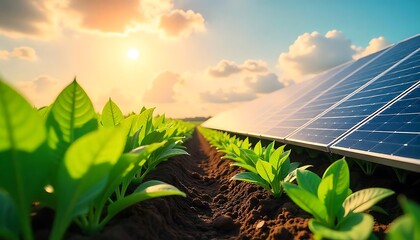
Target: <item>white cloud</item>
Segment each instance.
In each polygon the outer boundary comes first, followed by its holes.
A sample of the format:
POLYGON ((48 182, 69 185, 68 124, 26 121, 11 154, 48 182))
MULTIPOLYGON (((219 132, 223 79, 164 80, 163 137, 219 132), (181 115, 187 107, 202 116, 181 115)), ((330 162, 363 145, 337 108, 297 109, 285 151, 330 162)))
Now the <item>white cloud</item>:
POLYGON ((0 50, 0 59, 4 59, 6 60, 12 58, 16 58, 25 60, 30 61, 36 61, 37 59, 36 51, 33 48, 25 46, 21 46, 23 47, 17 47, 10 51, 4 50, 0 50))
POLYGON ((347 39, 342 32, 336 30, 332 30, 323 35, 317 32, 305 33, 299 36, 291 46, 290 44, 288 51, 280 54, 278 65, 281 71, 281 79, 292 79, 298 82, 306 79, 314 74, 318 73, 354 59, 358 59, 365 56, 378 51, 389 45, 389 43, 383 36, 371 39, 367 47, 362 47, 353 45, 350 39, 347 39))
POLYGON ((35 1, 25 0, 0 0, 0 33, 8 37, 27 37, 45 39, 59 32, 59 28, 63 26, 78 30, 99 33, 123 35, 130 32, 141 31, 150 31, 156 33, 164 32, 168 36, 175 38, 182 36, 189 36, 192 32, 206 31, 204 17, 199 13, 187 10, 174 9, 173 0, 39 0, 35 1))
POLYGON ((279 82, 278 79, 277 75, 273 73, 268 73, 270 74, 263 75, 259 75, 254 78, 245 78, 244 80, 247 85, 248 86, 256 93, 270 93, 275 91, 286 86, 284 82, 279 82))
POLYGON ((371 39, 368 46, 364 48, 362 47, 353 47, 356 51, 357 53, 353 55, 353 59, 355 59, 355 60, 363 57, 381 50, 390 45, 391 43, 383 37, 381 35, 380 37, 371 39))
POLYGON ((227 77, 232 75, 236 73, 245 72, 259 73, 268 71, 268 68, 267 63, 261 60, 247 60, 242 64, 238 64, 232 61, 227 60, 223 59, 216 64, 216 66, 210 67, 207 70, 207 72, 210 76, 218 78, 227 77))
POLYGON ((22 81, 18 83, 18 89, 29 99, 31 103, 38 107, 49 105, 53 102, 55 98, 64 87, 59 81, 55 79, 50 76, 44 74, 37 77, 29 81, 22 81))
POLYGON ((317 32, 307 33, 301 34, 290 47, 288 52, 280 54, 279 59, 279 66, 282 72, 283 77, 290 78, 297 80, 303 75, 317 73, 348 61, 352 59, 353 54, 355 54, 355 50, 352 47, 351 41, 345 38, 342 32, 335 30, 331 30, 323 36, 317 32))
POLYGON ((227 60, 221 60, 217 65, 213 67, 209 67, 207 71, 210 76, 217 77, 227 77, 233 74, 237 73, 241 71, 241 69, 235 62, 227 60))
POLYGON ((181 76, 178 74, 170 71, 166 71, 161 73, 153 80, 152 87, 146 91, 143 98, 145 102, 158 103, 170 103, 175 102, 175 98, 174 86, 182 80, 181 76))
POLYGON ((252 100, 256 98, 256 94, 252 91, 241 92, 235 89, 225 89, 219 88, 218 90, 214 92, 210 92, 208 91, 200 93, 200 96, 203 101, 213 103, 226 103, 239 102, 252 100))
POLYGON ((186 11, 178 9, 175 9, 168 13, 161 16, 159 27, 164 33, 167 37, 179 37, 183 36, 185 37, 189 36, 192 32, 202 32, 206 31, 205 22, 204 17, 200 13, 196 13, 191 10, 186 11))

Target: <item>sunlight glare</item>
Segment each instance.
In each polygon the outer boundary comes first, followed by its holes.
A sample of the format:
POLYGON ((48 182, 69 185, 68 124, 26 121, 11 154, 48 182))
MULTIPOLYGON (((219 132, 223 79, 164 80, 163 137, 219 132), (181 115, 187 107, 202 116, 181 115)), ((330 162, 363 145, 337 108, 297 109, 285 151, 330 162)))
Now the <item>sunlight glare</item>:
POLYGON ((130 48, 127 53, 128 58, 132 60, 134 60, 138 59, 139 55, 139 53, 138 49, 134 48, 130 48))

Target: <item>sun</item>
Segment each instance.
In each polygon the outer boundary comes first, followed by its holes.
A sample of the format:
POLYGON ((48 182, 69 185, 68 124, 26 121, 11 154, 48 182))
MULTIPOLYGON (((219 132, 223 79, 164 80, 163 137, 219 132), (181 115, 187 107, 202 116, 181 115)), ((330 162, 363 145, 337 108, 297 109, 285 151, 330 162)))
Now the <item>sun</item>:
POLYGON ((139 58, 139 53, 138 49, 134 48, 130 48, 127 53, 128 58, 132 60, 135 60, 139 58))

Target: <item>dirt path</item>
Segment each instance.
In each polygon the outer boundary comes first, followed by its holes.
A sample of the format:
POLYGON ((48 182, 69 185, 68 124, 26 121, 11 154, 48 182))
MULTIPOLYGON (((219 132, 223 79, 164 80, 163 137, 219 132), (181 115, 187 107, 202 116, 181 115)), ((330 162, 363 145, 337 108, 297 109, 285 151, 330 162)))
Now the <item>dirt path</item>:
MULTIPOLYGON (((259 239, 311 239, 312 235, 307 226, 310 216, 301 210, 284 195, 279 199, 275 200, 261 188, 245 183, 229 180, 232 176, 241 170, 230 166, 230 161, 221 159, 222 154, 211 148, 207 141, 199 133, 195 132, 192 139, 185 143, 190 156, 182 156, 174 158, 158 166, 157 170, 150 174, 149 178, 163 181, 172 184, 187 193, 187 197, 166 197, 143 202, 123 212, 118 218, 111 222, 104 232, 99 235, 88 238, 80 235, 73 235, 70 239, 154 239, 259 239)), ((305 155, 291 156, 302 163, 316 165, 315 171, 320 175, 329 164, 329 160, 311 159, 305 155)), ((382 239, 389 223, 394 216, 389 217, 378 217, 375 226, 375 232, 382 239)), ((353 186, 362 187, 359 182, 366 183, 361 174, 355 171, 356 177, 353 186)), ((391 199, 385 206, 396 206, 395 199, 391 199)), ((376 178, 367 184, 381 186, 376 178)), ((390 178, 385 176, 385 180, 390 178)))

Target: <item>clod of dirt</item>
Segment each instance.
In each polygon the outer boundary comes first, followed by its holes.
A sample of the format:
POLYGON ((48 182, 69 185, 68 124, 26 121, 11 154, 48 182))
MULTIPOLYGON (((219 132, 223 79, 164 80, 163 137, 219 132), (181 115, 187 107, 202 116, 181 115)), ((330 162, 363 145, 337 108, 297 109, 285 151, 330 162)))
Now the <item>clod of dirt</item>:
POLYGON ((196 198, 196 200, 195 198, 192 202, 193 206, 197 207, 201 209, 208 209, 210 208, 208 203, 206 202, 200 201, 200 200, 196 198))
POLYGON ((214 228, 218 230, 227 231, 231 230, 235 227, 234 223, 233 218, 227 215, 221 215, 217 217, 216 217, 213 222, 212 224, 214 228))
POLYGON ((256 226, 255 228, 258 229, 262 229, 266 227, 266 223, 263 219, 262 221, 259 221, 256 226))

